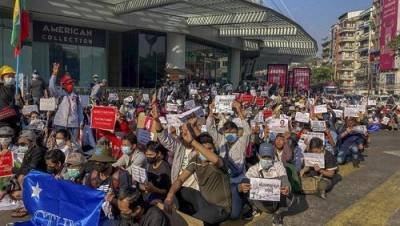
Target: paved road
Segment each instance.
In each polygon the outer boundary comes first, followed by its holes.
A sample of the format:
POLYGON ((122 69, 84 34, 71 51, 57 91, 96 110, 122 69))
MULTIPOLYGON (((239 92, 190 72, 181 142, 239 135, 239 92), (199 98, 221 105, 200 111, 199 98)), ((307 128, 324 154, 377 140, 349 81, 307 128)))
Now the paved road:
MULTIPOLYGON (((340 172, 342 179, 328 195, 327 201, 314 196, 299 196, 295 205, 284 219, 285 225, 292 226, 317 226, 321 225, 334 226, 400 226, 400 132, 384 132, 372 135, 372 139, 371 146, 365 154, 365 160, 358 169, 354 169, 351 164, 340 167, 340 172)), ((267 226, 271 225, 271 215, 264 214, 250 222, 236 221, 223 225, 242 225, 267 226)), ((8 213, 0 213, 0 226, 4 225, 11 220, 8 213)))

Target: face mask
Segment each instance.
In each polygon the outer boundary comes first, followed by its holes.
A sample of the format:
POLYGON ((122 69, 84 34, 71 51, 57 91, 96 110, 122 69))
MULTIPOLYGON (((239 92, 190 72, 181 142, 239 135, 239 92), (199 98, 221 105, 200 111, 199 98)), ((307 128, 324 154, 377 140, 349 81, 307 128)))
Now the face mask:
POLYGON ((237 138, 238 140, 237 134, 233 133, 227 133, 226 135, 225 133, 225 138, 228 143, 232 143, 236 142, 237 138))
POLYGON ((9 86, 16 84, 15 83, 15 79, 12 77, 7 77, 9 78, 4 78, 4 85, 9 86))
POLYGON ((65 142, 63 139, 56 139, 56 143, 58 147, 59 146, 60 148, 60 146, 64 146, 65 142))
POLYGON ((65 89, 67 93, 72 93, 73 89, 74 89, 74 85, 72 84, 68 84, 64 86, 64 90, 65 89))
POLYGON ((273 166, 273 160, 270 160, 260 159, 259 163, 262 168, 262 169, 267 170, 273 166))
POLYGON ((131 147, 127 146, 123 146, 122 145, 121 150, 124 154, 129 155, 133 152, 132 151, 131 147))
POLYGON ((151 157, 153 158, 147 157, 147 161, 149 164, 153 164, 156 163, 157 159, 157 157, 151 157))
POLYGON ((23 145, 25 146, 19 146, 18 148, 19 152, 24 153, 26 153, 29 149, 30 148, 26 145, 27 146, 23 145))
POLYGON ((9 146, 12 140, 12 138, 0 138, 0 145, 4 147, 2 148, 5 148, 9 146))
POLYGON ((47 173, 51 174, 55 174, 56 170, 54 167, 47 167, 47 173))
POLYGON ((80 175, 80 173, 79 169, 75 168, 69 168, 68 167, 67 172, 68 177, 75 179, 76 178, 80 175))

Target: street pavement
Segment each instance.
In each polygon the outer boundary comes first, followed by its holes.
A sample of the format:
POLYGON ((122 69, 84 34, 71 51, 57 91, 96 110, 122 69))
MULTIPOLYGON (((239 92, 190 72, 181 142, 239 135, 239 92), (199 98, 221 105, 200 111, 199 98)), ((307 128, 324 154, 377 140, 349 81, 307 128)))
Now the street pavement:
MULTIPOLYGON (((317 226, 321 225, 334 226, 400 226, 400 132, 383 131, 376 134, 371 135, 371 144, 367 151, 364 153, 365 159, 362 163, 360 168, 355 168, 350 164, 341 166, 339 172, 340 176, 339 181, 328 195, 327 199, 323 200, 318 197, 310 195, 306 196, 297 196, 294 204, 287 215, 284 219, 285 225, 290 226, 317 226)), ((250 222, 246 221, 225 222, 224 225, 235 226, 243 225, 260 226, 268 226, 272 224, 271 215, 263 214, 250 222)), ((12 221, 16 220, 9 217, 9 212, 0 212, 0 226, 12 221)))

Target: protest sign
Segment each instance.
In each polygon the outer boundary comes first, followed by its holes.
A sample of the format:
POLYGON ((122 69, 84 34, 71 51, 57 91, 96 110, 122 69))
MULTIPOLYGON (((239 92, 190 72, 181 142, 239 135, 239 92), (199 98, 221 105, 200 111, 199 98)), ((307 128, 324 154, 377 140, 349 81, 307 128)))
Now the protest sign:
POLYGON ((116 116, 118 111, 117 109, 113 107, 99 106, 95 106, 92 108, 91 119, 91 128, 109 131, 113 132, 114 130, 115 125, 116 121, 116 116))
POLYGON ((280 133, 284 133, 289 131, 288 126, 288 120, 286 119, 271 119, 268 124, 269 127, 271 132, 280 133))
POLYGON ((253 101, 253 96, 251 95, 241 95, 241 99, 242 103, 252 103, 253 101))
POLYGON ((365 113, 366 109, 366 105, 358 105, 356 106, 359 112, 364 113, 365 113))
POLYGON ((202 117, 204 116, 204 112, 201 106, 197 106, 199 107, 194 108, 191 110, 185 112, 179 115, 179 119, 180 117, 181 121, 186 122, 188 118, 189 117, 193 114, 195 114, 196 117, 202 117))
POLYGON ((145 129, 142 129, 138 128, 137 131, 137 140, 139 144, 146 145, 149 141, 153 140, 151 138, 151 132, 145 129))
POLYGON ((364 134, 367 132, 367 129, 365 125, 357 125, 359 126, 354 126, 352 130, 356 132, 358 132, 364 134))
POLYGON ((376 100, 368 99, 368 103, 367 101, 368 106, 376 106, 377 105, 376 100))
POLYGON ((55 111, 57 107, 56 98, 40 98, 40 111, 55 111))
POLYGON ((253 96, 257 96, 256 90, 255 89, 251 89, 250 92, 251 95, 253 96))
POLYGON ((169 125, 177 127, 180 127, 183 123, 179 118, 179 114, 167 114, 166 117, 166 121, 167 121, 169 125))
POLYGON ((327 105, 316 105, 314 108, 314 113, 326 113, 327 111, 327 105))
POLYGON ((149 94, 143 94, 142 97, 144 102, 150 102, 150 99, 149 94))
POLYGON ((261 91, 260 96, 265 97, 269 96, 268 95, 268 92, 266 91, 261 91))
POLYGON ((130 168, 129 169, 130 172, 129 172, 132 176, 133 181, 136 181, 140 183, 145 183, 147 180, 147 174, 145 169, 143 168, 132 164, 130 168))
POLYGON ((250 178, 251 189, 250 192, 249 197, 251 200, 255 200, 270 201, 279 202, 280 200, 280 195, 281 181, 278 179, 274 179, 254 178, 250 178))
POLYGON ((357 107, 345 107, 344 110, 344 117, 358 117, 358 113, 359 111, 357 107))
POLYGON ((381 124, 385 125, 389 125, 388 124, 390 120, 390 118, 389 118, 385 116, 386 117, 383 117, 381 124))
POLYGON ((310 119, 310 115, 311 114, 307 113, 296 112, 295 119, 295 121, 305 123, 309 123, 310 119))
POLYGON ((28 115, 32 112, 39 112, 38 107, 37 105, 24 105, 22 109, 22 114, 24 115, 28 115))
POLYGON ((116 93, 109 93, 108 100, 111 101, 118 101, 119 99, 118 94, 116 93))
POLYGON ((271 117, 272 117, 273 113, 271 110, 265 110, 263 111, 264 117, 265 120, 271 117))
POLYGON ((265 98, 257 97, 255 98, 255 102, 258 107, 264 107, 265 105, 265 98))
POLYGON ((324 133, 312 132, 308 132, 306 135, 306 141, 308 144, 310 140, 315 137, 321 139, 323 141, 325 141, 325 137, 324 133))
POLYGON ((178 105, 176 104, 171 103, 167 103, 166 106, 166 111, 171 112, 178 112, 178 105))
POLYGON ((322 132, 326 130, 326 126, 325 121, 321 121, 313 120, 311 122, 311 127, 313 131, 318 132, 322 132))
POLYGON ((3 177, 11 176, 13 175, 12 171, 13 165, 13 155, 11 151, 7 151, 6 153, 0 155, 0 178, 3 177))
POLYGON ((233 95, 221 95, 215 97, 215 107, 216 113, 226 113, 231 114, 233 113, 232 108, 233 101, 237 98, 233 95))
POLYGON ((190 95, 197 95, 198 94, 198 90, 197 89, 191 88, 189 92, 190 95))
POLYGON ((256 116, 254 117, 254 121, 259 123, 263 123, 264 121, 264 117, 263 112, 258 112, 256 116))
POLYGON ((89 104, 89 95, 79 95, 80 102, 82 106, 83 107, 87 107, 89 104))
POLYGON ((192 109, 196 107, 195 101, 193 100, 188 100, 190 101, 185 101, 184 104, 185 109, 188 110, 192 109))
POLYGON ((334 112, 337 118, 341 118, 343 115, 343 110, 333 109, 334 112))
POLYGON ((315 167, 313 166, 317 165, 321 168, 325 168, 325 163, 324 154, 316 153, 304 153, 304 158, 305 166, 311 167, 315 167))
POLYGON ((138 119, 137 128, 146 129, 151 132, 154 133, 156 133, 155 123, 153 123, 153 121, 154 119, 149 116, 147 116, 143 113, 140 113, 138 117, 138 119))
POLYGON ((303 152, 307 149, 307 145, 305 143, 303 139, 299 139, 298 144, 299 147, 303 152))

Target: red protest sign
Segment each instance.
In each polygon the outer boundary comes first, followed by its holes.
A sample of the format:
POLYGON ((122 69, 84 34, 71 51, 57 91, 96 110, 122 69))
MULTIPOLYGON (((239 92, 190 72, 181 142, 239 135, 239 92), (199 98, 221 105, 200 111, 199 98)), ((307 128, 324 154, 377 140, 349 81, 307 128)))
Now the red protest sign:
POLYGON ((255 101, 256 105, 260 107, 264 107, 265 105, 265 98, 257 97, 256 96, 255 101))
POLYGON ((91 119, 91 128, 104 130, 113 132, 114 130, 115 125, 116 121, 117 109, 113 107, 98 106, 94 106, 92 110, 91 119))
POLYGON ((264 112, 264 119, 266 119, 270 117, 272 117, 273 113, 271 110, 264 110, 263 114, 264 112))
POLYGON ((13 175, 12 171, 13 165, 13 156, 11 151, 9 151, 4 154, 0 155, 0 177, 6 177, 11 176, 13 175))
POLYGON ((246 94, 248 95, 242 95, 241 98, 242 103, 252 103, 253 101, 253 96, 251 95, 246 94))

